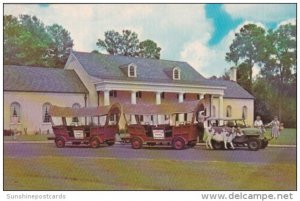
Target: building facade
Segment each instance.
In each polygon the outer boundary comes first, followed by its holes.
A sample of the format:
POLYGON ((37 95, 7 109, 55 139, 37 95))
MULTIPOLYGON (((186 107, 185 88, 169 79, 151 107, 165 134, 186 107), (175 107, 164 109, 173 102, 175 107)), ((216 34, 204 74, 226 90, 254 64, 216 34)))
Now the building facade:
MULTIPOLYGON (((18 121, 20 131, 26 129, 30 133, 37 131, 46 132, 52 132, 50 123, 47 120, 47 107, 51 104, 62 106, 74 107, 95 106, 108 105, 117 102, 121 103, 143 104, 141 103, 159 104, 171 102, 180 102, 204 99, 206 114, 215 117, 221 117, 244 118, 248 124, 252 124, 254 107, 254 97, 235 82, 236 73, 233 68, 231 81, 211 80, 205 78, 185 62, 149 59, 94 53, 77 52, 73 51, 70 55, 64 69, 15 66, 4 66, 4 128, 9 129, 12 124, 12 117, 17 113, 20 117, 18 121)), ((161 119, 152 117, 145 117, 144 122, 159 124, 161 119)), ((182 113, 175 121, 181 122, 186 120, 182 113)), ((124 119, 121 119, 120 126, 124 128, 124 119)))

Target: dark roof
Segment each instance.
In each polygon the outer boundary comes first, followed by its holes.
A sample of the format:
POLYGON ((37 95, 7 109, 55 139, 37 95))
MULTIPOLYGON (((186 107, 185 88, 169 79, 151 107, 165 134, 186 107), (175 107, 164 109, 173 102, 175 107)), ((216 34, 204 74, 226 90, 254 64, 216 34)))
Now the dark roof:
POLYGON ((239 85, 236 82, 219 80, 213 80, 207 79, 200 74, 191 66, 187 62, 176 61, 162 60, 141 58, 135 57, 130 57, 118 55, 110 55, 95 53, 90 53, 73 51, 73 53, 86 71, 90 75, 102 79, 113 79, 131 81, 144 81, 166 83, 197 84, 199 85, 216 86, 225 86, 226 88, 224 98, 235 98, 252 99, 255 98, 239 85), (132 63, 137 65, 137 77, 128 77, 121 68, 125 66, 132 63), (181 70, 181 80, 173 80, 170 75, 170 71, 175 67, 179 67, 181 70))
POLYGON ((36 67, 24 66, 4 65, 4 91, 19 91, 42 92, 46 92, 69 93, 88 93, 88 91, 74 70, 68 70, 56 68, 36 67))
POLYGON ((134 57, 130 57, 118 55, 108 55, 96 53, 92 53, 78 52, 73 51, 73 53, 86 71, 90 76, 96 77, 102 79, 113 79, 131 81, 144 81, 166 83, 199 84, 206 85, 206 79, 201 75, 192 67, 186 62, 174 61, 151 59, 134 57), (123 72, 121 68, 132 63, 137 66, 137 77, 129 77, 123 72), (175 67, 179 67, 181 70, 181 80, 174 80, 170 77, 168 72, 175 67))
POLYGON ((226 89, 224 91, 224 98, 229 98, 246 99, 254 99, 254 96, 253 96, 247 91, 243 88, 237 83, 233 81, 227 80, 211 80, 212 84, 214 82, 222 85, 226 87, 226 89))

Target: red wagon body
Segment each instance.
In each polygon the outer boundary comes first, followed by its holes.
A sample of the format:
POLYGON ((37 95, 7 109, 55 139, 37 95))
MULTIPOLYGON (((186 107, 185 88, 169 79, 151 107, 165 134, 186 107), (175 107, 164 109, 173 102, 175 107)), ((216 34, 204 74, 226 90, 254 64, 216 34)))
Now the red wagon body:
POLYGON ((75 145, 83 144, 87 144, 94 148, 98 148, 100 144, 105 143, 109 145, 113 145, 115 141, 115 134, 119 132, 119 127, 118 125, 120 117, 121 109, 119 104, 114 104, 110 106, 95 107, 93 108, 70 108, 66 107, 50 106, 49 113, 51 117, 52 126, 55 137, 55 142, 56 146, 60 148, 65 146, 65 144, 69 142, 75 145), (80 117, 85 117, 85 122, 87 122, 87 118, 88 116, 90 121, 89 125, 76 125, 72 121, 73 125, 68 125, 67 118, 78 118, 80 117), (52 117, 61 117, 62 125, 55 125, 52 117), (101 125, 101 120, 103 121, 103 125, 101 125), (95 120, 98 123, 94 123, 95 120), (113 119, 113 121, 110 120, 113 119))
POLYGON ((181 103, 173 103, 156 105, 144 104, 135 105, 133 104, 128 104, 123 106, 124 114, 126 122, 128 132, 130 135, 130 139, 132 146, 132 148, 137 149, 141 148, 143 144, 154 145, 172 145, 173 148, 178 149, 182 149, 188 145, 192 147, 192 146, 196 145, 199 130, 199 126, 197 120, 197 116, 200 111, 205 109, 202 101, 188 101, 181 103), (176 123, 177 122, 171 123, 172 115, 184 115, 188 116, 190 113, 190 121, 186 118, 184 121, 176 123), (157 115, 157 123, 144 122, 145 116, 151 116, 152 120, 154 115, 157 115), (169 117, 169 122, 160 123, 158 119, 169 117))

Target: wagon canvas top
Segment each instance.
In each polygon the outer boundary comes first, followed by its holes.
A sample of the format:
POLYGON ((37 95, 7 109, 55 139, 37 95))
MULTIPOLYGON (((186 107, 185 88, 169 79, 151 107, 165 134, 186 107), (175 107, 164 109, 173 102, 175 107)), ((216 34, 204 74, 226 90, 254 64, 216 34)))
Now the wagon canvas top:
POLYGON ((112 111, 116 112, 115 108, 118 108, 118 111, 120 111, 119 106, 119 104, 115 104, 113 105, 97 107, 76 108, 66 107, 61 107, 53 105, 50 106, 49 113, 51 116, 64 117, 71 117, 90 116, 99 116, 106 115, 112 111))
POLYGON ((156 104, 124 104, 123 107, 123 112, 126 114, 142 114, 146 115, 165 114, 188 113, 197 111, 201 109, 201 104, 203 104, 203 100, 197 101, 188 101, 181 103, 173 103, 154 105, 156 104))

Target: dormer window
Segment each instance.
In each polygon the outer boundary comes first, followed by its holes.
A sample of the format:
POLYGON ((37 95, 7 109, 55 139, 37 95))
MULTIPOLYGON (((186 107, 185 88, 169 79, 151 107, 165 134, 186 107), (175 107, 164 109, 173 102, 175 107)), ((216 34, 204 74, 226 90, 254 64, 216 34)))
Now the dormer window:
POLYGON ((129 64, 128 67, 128 77, 136 77, 137 76, 136 71, 136 65, 132 64, 129 64))
POLYGON ((173 80, 180 80, 180 69, 177 67, 176 66, 173 70, 173 80))

